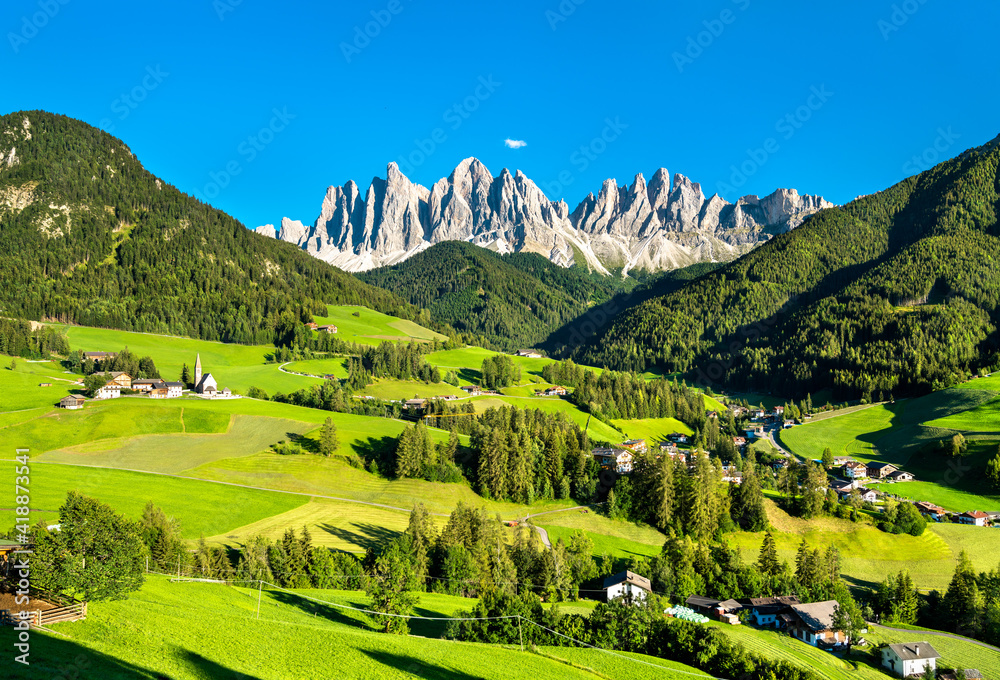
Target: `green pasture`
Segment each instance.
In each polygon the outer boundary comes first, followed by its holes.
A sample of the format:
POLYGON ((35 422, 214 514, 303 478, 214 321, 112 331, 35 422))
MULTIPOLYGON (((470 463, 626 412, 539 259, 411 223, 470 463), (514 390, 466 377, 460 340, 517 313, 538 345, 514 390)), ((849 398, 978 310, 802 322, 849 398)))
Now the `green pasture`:
POLYGON ((545 398, 502 396, 484 396, 471 398, 477 413, 483 412, 490 408, 510 406, 516 406, 520 408, 538 409, 548 413, 564 413, 571 420, 582 428, 586 428, 591 439, 616 443, 624 439, 622 433, 584 412, 566 398, 545 398))
POLYGON ((337 337, 348 342, 376 345, 383 341, 415 340, 419 341, 438 340, 446 341, 447 337, 423 327, 411 321, 404 320, 363 307, 343 305, 327 305, 328 313, 326 317, 315 317, 314 321, 320 325, 334 324, 338 327, 337 337))
POLYGON ((693 434, 693 430, 685 424, 674 418, 649 418, 645 419, 623 420, 612 420, 613 425, 624 433, 625 437, 646 439, 650 445, 664 441, 671 433, 693 434))

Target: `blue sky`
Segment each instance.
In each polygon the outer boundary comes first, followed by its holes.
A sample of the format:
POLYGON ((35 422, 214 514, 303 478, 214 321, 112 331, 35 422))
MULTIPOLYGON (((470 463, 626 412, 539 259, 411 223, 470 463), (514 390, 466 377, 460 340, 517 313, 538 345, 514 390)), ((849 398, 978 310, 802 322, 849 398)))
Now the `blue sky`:
POLYGON ((194 0, 164 3, 70 0, 6 0, 0 13, 1 112, 41 108, 81 119, 121 137, 153 173, 227 211, 251 227, 287 216, 312 223, 327 186, 353 179, 364 188, 394 159, 414 181, 427 185, 448 174, 461 159, 476 155, 493 171, 520 168, 553 198, 565 198, 571 207, 611 176, 623 184, 662 167, 682 173, 729 200, 788 186, 841 203, 874 191, 1000 134, 1000 56, 994 47, 1000 7, 990 2, 948 3, 937 0, 812 2, 721 0, 693 3, 576 0, 490 3, 387 0, 345 2, 194 0), (505 146, 506 139, 526 142, 519 149, 505 146))

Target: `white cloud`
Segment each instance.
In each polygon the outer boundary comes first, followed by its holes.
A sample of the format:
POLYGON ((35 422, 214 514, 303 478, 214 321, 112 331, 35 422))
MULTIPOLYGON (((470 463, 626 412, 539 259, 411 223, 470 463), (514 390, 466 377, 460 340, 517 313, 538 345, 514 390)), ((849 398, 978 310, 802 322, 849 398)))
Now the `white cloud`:
POLYGON ((527 143, 523 140, 517 140, 508 138, 504 140, 505 146, 512 149, 516 149, 521 148, 527 146, 527 143))

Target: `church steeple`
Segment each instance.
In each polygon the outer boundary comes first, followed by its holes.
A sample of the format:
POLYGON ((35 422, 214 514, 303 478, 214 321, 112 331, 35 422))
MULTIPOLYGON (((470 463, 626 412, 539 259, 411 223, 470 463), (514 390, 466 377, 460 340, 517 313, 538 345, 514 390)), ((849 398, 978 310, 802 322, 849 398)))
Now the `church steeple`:
POLYGON ((194 370, 194 384, 196 388, 200 384, 202 377, 202 367, 200 357, 200 353, 198 353, 196 359, 194 370))

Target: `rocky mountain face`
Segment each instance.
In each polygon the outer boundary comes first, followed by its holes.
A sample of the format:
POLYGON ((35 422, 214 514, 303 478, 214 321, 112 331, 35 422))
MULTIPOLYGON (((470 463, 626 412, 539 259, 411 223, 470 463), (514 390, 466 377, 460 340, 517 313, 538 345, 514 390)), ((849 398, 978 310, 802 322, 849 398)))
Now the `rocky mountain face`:
POLYGON ((311 226, 283 217, 279 229, 270 224, 256 228, 257 233, 295 243, 316 257, 347 271, 361 271, 398 263, 441 241, 465 241, 500 252, 535 252, 564 267, 577 263, 607 275, 610 268, 660 270, 675 269, 700 261, 730 261, 776 234, 797 227, 806 216, 833 205, 820 197, 780 189, 762 199, 747 195, 732 205, 717 195, 705 198, 700 185, 677 173, 671 181, 668 171, 661 167, 647 183, 642 174, 636 175, 631 186, 619 186, 613 178, 605 181, 597 196, 590 194, 571 212, 564 201, 550 201, 533 181, 519 171, 512 175, 505 167, 496 178, 477 158, 463 160, 448 178, 442 178, 429 189, 411 182, 393 162, 388 165, 386 179, 374 178, 363 197, 356 183, 329 187, 318 216, 311 226))

